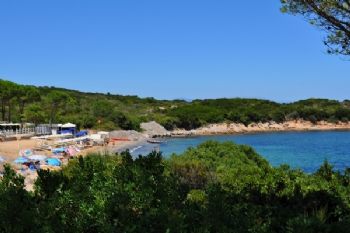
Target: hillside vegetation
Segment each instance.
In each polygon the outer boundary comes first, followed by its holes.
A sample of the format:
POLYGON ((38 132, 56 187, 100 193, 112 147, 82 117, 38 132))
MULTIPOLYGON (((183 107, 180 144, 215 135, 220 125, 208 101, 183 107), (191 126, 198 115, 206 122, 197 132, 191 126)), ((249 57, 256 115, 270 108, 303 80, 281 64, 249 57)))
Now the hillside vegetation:
POLYGON ((181 155, 174 155, 168 160, 163 160, 161 154, 155 152, 133 160, 128 152, 115 156, 107 156, 91 155, 87 157, 72 160, 62 171, 54 172, 40 171, 34 192, 27 192, 24 188, 23 179, 6 166, 4 178, 0 181, 0 232, 18 233, 63 232, 170 232, 264 232, 268 233, 287 232, 292 233, 349 232, 350 222, 350 170, 343 173, 334 172, 327 162, 314 174, 306 174, 299 170, 293 170, 286 166, 274 168, 265 160, 249 147, 227 143, 207 142, 195 148, 189 149, 181 155))
POLYGON ((191 102, 180 100, 157 100, 153 98, 140 98, 136 96, 128 96, 94 93, 88 93, 52 87, 38 87, 21 85, 8 81, 0 80, 0 102, 1 108, 0 121, 19 122, 46 123, 73 122, 82 128, 111 129, 133 129, 138 130, 141 122, 154 120, 160 123, 170 130, 175 128, 194 129, 209 123, 233 122, 247 125, 254 122, 266 122, 270 121, 281 122, 287 120, 302 119, 314 122, 323 120, 333 122, 341 121, 346 122, 350 120, 350 101, 339 101, 323 99, 309 99, 287 104, 283 104, 265 100, 253 99, 229 99, 195 100, 191 102))

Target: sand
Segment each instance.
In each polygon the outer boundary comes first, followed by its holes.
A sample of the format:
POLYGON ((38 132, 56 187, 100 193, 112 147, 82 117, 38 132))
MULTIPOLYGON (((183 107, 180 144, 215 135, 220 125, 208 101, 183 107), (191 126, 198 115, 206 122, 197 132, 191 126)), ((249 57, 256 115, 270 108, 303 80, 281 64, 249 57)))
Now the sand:
POLYGON ((11 162, 16 159, 19 155, 19 151, 25 149, 31 149, 37 147, 39 142, 36 140, 30 139, 26 139, 24 140, 14 141, 10 141, 0 142, 0 156, 2 156, 7 162, 11 162))
MULTIPOLYGON (((39 141, 32 139, 28 139, 26 140, 12 141, 0 142, 0 155, 5 159, 5 163, 9 163, 14 168, 18 171, 18 173, 25 177, 25 184, 26 190, 30 191, 34 191, 34 185, 37 175, 36 171, 32 171, 28 170, 22 171, 20 170, 21 166, 13 163, 13 162, 19 155, 19 151, 25 149, 32 149, 37 147, 41 144, 39 141)), ((120 151, 133 148, 142 141, 122 141, 118 142, 104 146, 94 146, 83 150, 76 156, 85 156, 89 154, 95 153, 102 154, 113 154, 120 151)), ((52 154, 50 151, 35 151, 34 154, 46 155, 48 156, 52 154)), ((58 167, 53 167, 42 165, 41 168, 46 169, 54 170, 61 169, 58 167)))
MULTIPOLYGON (((26 140, 12 141, 0 142, 0 156, 4 158, 8 163, 12 163, 19 155, 20 150, 36 148, 41 143, 36 140, 32 139, 28 139, 26 140)), ((113 144, 109 144, 108 146, 94 146, 83 150, 79 153, 77 155, 85 156, 92 153, 98 153, 103 154, 114 153, 121 150, 131 149, 132 148, 140 143, 140 141, 121 141, 113 144)), ((50 151, 35 151, 34 154, 46 155, 48 156, 52 154, 50 151)))

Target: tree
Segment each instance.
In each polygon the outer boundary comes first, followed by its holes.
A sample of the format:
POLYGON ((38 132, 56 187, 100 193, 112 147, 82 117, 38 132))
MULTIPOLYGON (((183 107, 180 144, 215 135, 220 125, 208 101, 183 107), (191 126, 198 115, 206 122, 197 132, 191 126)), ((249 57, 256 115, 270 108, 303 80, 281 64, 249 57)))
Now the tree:
POLYGON ((16 96, 18 85, 12 82, 3 80, 0 80, 0 93, 1 105, 2 119, 3 121, 8 120, 6 121, 11 121, 11 116, 12 118, 11 112, 12 114, 12 102, 15 96, 16 96), (6 108, 7 106, 7 110, 6 112, 6 108), (7 117, 6 115, 7 112, 7 117))
POLYGON ((67 103, 72 102, 72 98, 66 93, 61 91, 52 91, 47 95, 47 99, 49 107, 50 115, 50 121, 49 119, 50 124, 52 124, 56 118, 57 112, 58 112, 60 108, 64 108, 67 103))
POLYGON ((112 115, 113 111, 113 107, 114 107, 112 103, 106 100, 99 100, 95 102, 92 107, 93 115, 99 118, 106 119, 110 117, 112 115))
POLYGON ((0 182, 0 232, 12 232, 16 233, 27 232, 35 232, 35 228, 36 218, 34 204, 35 204, 34 200, 30 195, 24 188, 24 177, 19 175, 7 165, 5 164, 4 175, 0 182))
POLYGON ((350 0, 281 0, 282 6, 281 11, 285 13, 287 12, 295 15, 299 14, 308 20, 312 24, 327 32, 327 36, 324 41, 324 43, 328 48, 327 52, 331 54, 338 54, 347 56, 350 55, 350 0))
POLYGON ((40 100, 40 94, 36 87, 28 86, 18 86, 16 96, 19 108, 19 112, 21 116, 21 120, 22 119, 24 112, 26 104, 35 102, 40 100))
POLYGON ((0 80, 0 93, 1 109, 1 118, 4 122, 5 121, 6 109, 5 103, 6 105, 6 99, 7 95, 6 94, 8 86, 8 81, 2 80, 0 80))
POLYGON ((36 104, 31 104, 33 105, 28 106, 24 112, 24 118, 27 122, 31 122, 35 124, 38 124, 45 121, 45 115, 44 111, 40 105, 36 104))
POLYGON ((128 116, 121 112, 116 111, 112 114, 114 115, 111 117, 112 122, 119 126, 121 129, 126 130, 140 130, 140 123, 134 120, 129 116, 128 116))

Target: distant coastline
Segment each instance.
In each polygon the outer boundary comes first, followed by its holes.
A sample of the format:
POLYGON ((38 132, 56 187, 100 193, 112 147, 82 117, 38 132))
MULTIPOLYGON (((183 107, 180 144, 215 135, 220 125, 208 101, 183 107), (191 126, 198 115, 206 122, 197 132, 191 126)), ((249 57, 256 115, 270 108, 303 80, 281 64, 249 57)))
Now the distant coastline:
POLYGON ((272 122, 264 123, 253 123, 246 126, 246 125, 239 123, 220 123, 207 125, 193 130, 177 129, 171 131, 171 136, 174 137, 198 136, 215 135, 237 134, 252 133, 275 132, 302 131, 321 131, 344 130, 350 130, 350 122, 344 122, 332 123, 324 121, 320 121, 316 123, 313 123, 309 121, 299 120, 293 121, 288 121, 281 123, 272 122))

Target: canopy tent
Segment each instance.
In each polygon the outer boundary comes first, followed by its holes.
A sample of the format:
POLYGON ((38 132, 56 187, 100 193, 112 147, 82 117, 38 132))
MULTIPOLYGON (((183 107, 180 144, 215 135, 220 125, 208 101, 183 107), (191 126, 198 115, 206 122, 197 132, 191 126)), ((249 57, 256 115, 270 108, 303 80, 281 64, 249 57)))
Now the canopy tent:
POLYGON ((76 131, 76 125, 71 123, 65 123, 67 124, 60 125, 59 128, 58 134, 70 133, 74 135, 75 135, 76 131))
POLYGON ((71 123, 67 123, 60 126, 62 128, 76 128, 76 125, 71 123))

